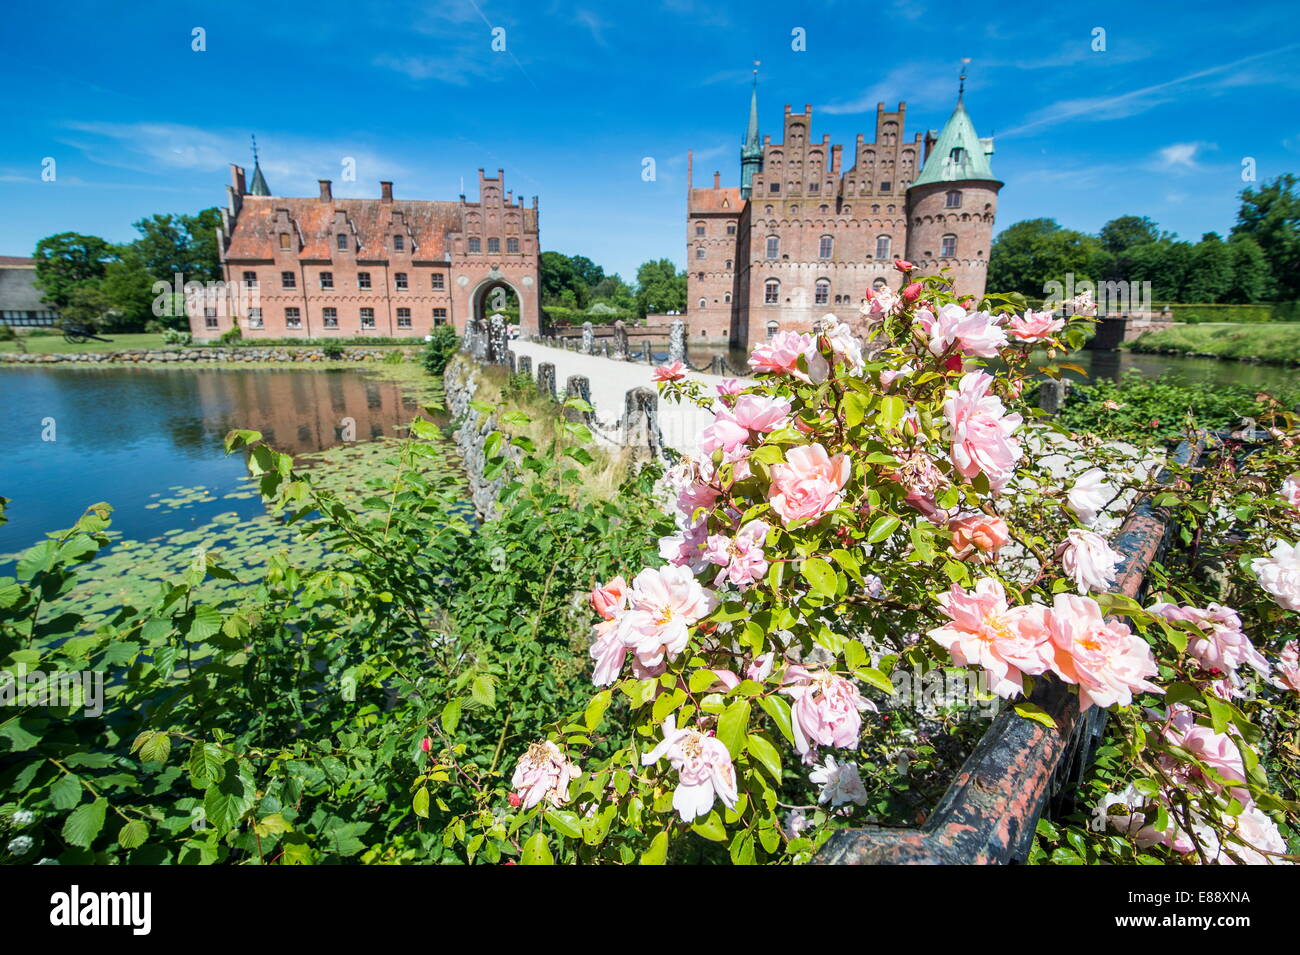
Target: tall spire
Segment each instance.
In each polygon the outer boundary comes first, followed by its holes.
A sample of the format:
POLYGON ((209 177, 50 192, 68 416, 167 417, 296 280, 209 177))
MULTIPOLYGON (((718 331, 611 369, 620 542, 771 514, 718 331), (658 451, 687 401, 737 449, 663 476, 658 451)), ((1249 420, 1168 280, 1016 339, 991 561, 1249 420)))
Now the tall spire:
POLYGON ((741 151, 741 199, 749 199, 752 189, 752 180, 755 173, 761 171, 763 151, 759 136, 757 93, 757 78, 760 61, 755 60, 754 64, 750 110, 747 128, 741 151))
POLYGON ((956 106, 930 151, 919 176, 913 181, 912 186, 941 182, 953 182, 966 180, 997 181, 991 170, 990 156, 994 153, 992 137, 979 138, 964 105, 964 83, 966 78, 965 59, 959 82, 959 94, 956 106))
POLYGON ((254 168, 251 186, 249 194, 257 196, 270 196, 271 194, 268 185, 260 168, 257 145, 255 135, 251 136, 252 144, 252 150, 254 161, 254 168))

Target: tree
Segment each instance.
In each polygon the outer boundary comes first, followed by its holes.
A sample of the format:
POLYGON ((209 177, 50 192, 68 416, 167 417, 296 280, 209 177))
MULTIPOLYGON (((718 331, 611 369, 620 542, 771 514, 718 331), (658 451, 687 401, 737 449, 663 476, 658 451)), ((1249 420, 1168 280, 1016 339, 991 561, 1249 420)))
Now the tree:
POLYGON ((572 308, 585 308, 589 297, 589 288, 570 258, 562 253, 551 251, 544 251, 541 256, 540 264, 542 297, 542 305, 559 305, 572 308))
POLYGON ((1274 285, 1267 260, 1258 243, 1248 235, 1232 235, 1227 243, 1232 256, 1232 284, 1223 301, 1233 304, 1249 304, 1272 300, 1274 285))
POLYGON ((66 303, 60 307, 60 319, 64 326, 80 326, 94 331, 102 327, 109 315, 111 307, 108 297, 99 281, 86 281, 72 288, 66 303))
POLYGON ((1150 282, 1153 299, 1164 302, 1177 302, 1188 301, 1184 291, 1192 266, 1192 245, 1186 242, 1175 242, 1164 239, 1138 245, 1127 250, 1127 267, 1123 278, 1131 283, 1150 282))
POLYGON ((636 308, 634 290, 616 273, 605 276, 595 285, 591 289, 591 296, 593 303, 604 302, 618 309, 630 312, 636 308))
POLYGON ((114 246, 100 237, 72 232, 64 232, 40 240, 35 247, 34 256, 36 260, 36 281, 43 293, 42 301, 55 305, 61 312, 71 301, 73 291, 84 282, 102 279, 107 264, 114 256, 114 246))
POLYGON ((111 314, 107 324, 111 330, 120 331, 141 329, 154 318, 153 310, 154 295, 152 289, 154 278, 145 268, 130 246, 126 246, 120 259, 109 263, 100 285, 111 314))
POLYGON ((1149 218, 1129 215, 1115 218, 1104 224, 1098 232, 1098 237, 1103 248, 1110 253, 1121 253, 1135 246, 1158 241, 1163 237, 1156 223, 1149 218))
POLYGON ((576 255, 569 257, 570 264, 577 275, 588 288, 593 288, 601 282, 605 276, 604 269, 585 256, 576 255))
POLYGON ((997 292, 1018 292, 1030 297, 1043 297, 1048 281, 1065 282, 1067 274, 1073 274, 1076 283, 1102 275, 1105 270, 1105 254, 1096 238, 1080 232, 1064 229, 1054 219, 1040 218, 1014 223, 997 236, 991 250, 988 277, 988 289, 997 292))
POLYGON ((687 280, 685 272, 679 272, 671 260, 664 258, 645 262, 638 268, 637 277, 636 307, 639 315, 643 317, 647 314, 685 310, 687 280))
POLYGON ((141 237, 132 244, 139 261, 156 280, 172 282, 175 274, 181 273, 183 283, 193 281, 218 281, 221 277, 221 267, 216 247, 215 230, 219 222, 219 210, 210 208, 193 215, 156 214, 133 223, 141 237))
POLYGON ((1237 224, 1233 227, 1232 237, 1247 236, 1255 241, 1263 253, 1274 281, 1278 300, 1293 301, 1300 299, 1300 195, 1296 194, 1297 176, 1286 172, 1256 189, 1245 188, 1240 195, 1241 201, 1237 224))
POLYGON ((1216 303, 1224 301, 1233 286, 1233 251, 1216 232, 1206 233, 1201 242, 1192 248, 1190 268, 1183 291, 1185 301, 1195 303, 1216 303))

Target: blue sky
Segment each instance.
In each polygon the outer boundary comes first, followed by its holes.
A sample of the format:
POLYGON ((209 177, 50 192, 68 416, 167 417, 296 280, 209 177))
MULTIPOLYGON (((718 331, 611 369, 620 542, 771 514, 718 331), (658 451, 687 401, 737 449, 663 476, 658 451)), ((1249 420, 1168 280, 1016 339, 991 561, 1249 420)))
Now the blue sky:
POLYGON ((317 178, 335 179, 335 195, 377 195, 379 179, 393 179, 398 197, 454 199, 463 177, 472 199, 477 168, 506 168, 507 188, 541 197, 543 248, 584 254, 630 279, 641 260, 664 255, 683 263, 686 150, 695 150, 697 182, 720 170, 725 184, 736 184, 752 60, 760 59, 761 130, 778 135, 783 104, 814 105, 814 134, 847 144, 873 127, 876 102, 908 102, 908 132, 940 126, 952 109, 961 57, 972 58, 966 100, 980 135, 996 135, 995 173, 1004 180, 998 226, 1041 215, 1090 232, 1117 214, 1148 215, 1186 239, 1231 227, 1245 158, 1253 159, 1259 180, 1300 168, 1300 31, 1292 4, 1155 3, 993 4, 910 2, 779 3, 444 0, 437 2, 225 3, 10 3, 0 29, 8 129, 0 144, 0 254, 29 255, 37 238, 67 229, 127 241, 133 221, 152 212, 189 211, 223 203, 228 161, 249 165, 248 134, 256 132, 270 188, 279 195, 315 195, 317 178), (343 157, 356 159, 357 182, 340 182, 343 157), (57 180, 40 180, 45 156, 57 160, 57 180), (656 159, 656 181, 642 181, 642 159, 656 159), (206 30, 206 52, 191 50, 194 27, 206 30), (504 28, 505 52, 492 50, 492 27, 504 28), (793 29, 805 30, 807 51, 792 50, 793 29), (1104 29, 1105 51, 1093 51, 1095 28, 1104 29))

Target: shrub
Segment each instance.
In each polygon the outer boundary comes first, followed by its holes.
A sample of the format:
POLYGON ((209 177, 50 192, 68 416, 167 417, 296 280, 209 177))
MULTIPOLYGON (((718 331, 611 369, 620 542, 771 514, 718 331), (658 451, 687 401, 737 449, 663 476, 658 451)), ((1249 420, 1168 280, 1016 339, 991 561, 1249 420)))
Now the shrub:
POLYGON ((165 345, 176 345, 187 346, 192 343, 192 337, 191 332, 169 328, 162 330, 162 340, 165 345))
POLYGON ((327 359, 334 360, 341 359, 345 353, 345 349, 343 345, 335 341, 328 341, 322 347, 322 352, 327 359))
POLYGON ((441 376, 449 361, 460 348, 460 340, 454 328, 449 325, 442 325, 434 329, 427 339, 421 361, 429 375, 441 376))

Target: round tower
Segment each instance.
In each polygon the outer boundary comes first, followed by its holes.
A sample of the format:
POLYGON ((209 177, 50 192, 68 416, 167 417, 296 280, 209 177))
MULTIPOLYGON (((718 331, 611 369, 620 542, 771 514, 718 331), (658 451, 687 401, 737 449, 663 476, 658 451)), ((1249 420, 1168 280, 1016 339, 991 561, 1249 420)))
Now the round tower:
POLYGON ((977 298, 984 294, 998 195, 1003 183, 993 176, 990 161, 994 146, 991 138, 979 138, 964 106, 964 89, 952 114, 937 138, 927 135, 924 168, 908 189, 906 258, 924 274, 938 274, 945 268, 956 293, 977 298))

